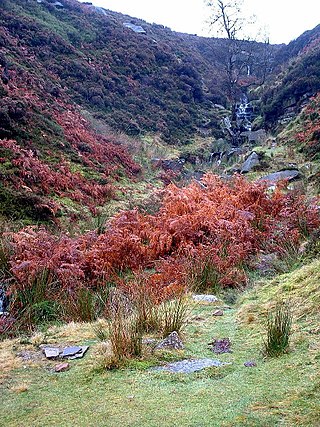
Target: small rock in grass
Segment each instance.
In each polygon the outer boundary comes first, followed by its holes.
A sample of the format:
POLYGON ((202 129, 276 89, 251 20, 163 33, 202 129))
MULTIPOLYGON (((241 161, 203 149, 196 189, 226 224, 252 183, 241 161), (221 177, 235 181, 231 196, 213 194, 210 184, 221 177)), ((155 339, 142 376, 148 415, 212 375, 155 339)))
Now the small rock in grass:
POLYGON ((173 349, 177 350, 180 349, 184 349, 184 346, 181 339, 176 331, 174 331, 170 334, 162 341, 155 347, 155 350, 166 349, 173 349))
POLYGON ((224 314, 225 313, 221 310, 218 310, 214 311, 212 315, 215 316, 223 316, 224 314))
POLYGON ((256 367, 257 365, 255 361, 246 361, 244 364, 245 367, 256 367))
POLYGON ((214 339, 211 343, 207 344, 210 346, 210 350, 214 352, 216 354, 230 353, 232 352, 230 346, 231 348, 231 343, 229 338, 225 338, 221 339, 214 339))
POLYGON ((192 297, 194 301, 201 302, 214 303, 218 301, 218 299, 215 295, 201 294, 196 294, 192 296, 192 297))
POLYGON ((57 365, 56 365, 54 369, 56 370, 54 371, 58 373, 63 372, 69 370, 70 366, 70 364, 68 363, 61 363, 57 365))

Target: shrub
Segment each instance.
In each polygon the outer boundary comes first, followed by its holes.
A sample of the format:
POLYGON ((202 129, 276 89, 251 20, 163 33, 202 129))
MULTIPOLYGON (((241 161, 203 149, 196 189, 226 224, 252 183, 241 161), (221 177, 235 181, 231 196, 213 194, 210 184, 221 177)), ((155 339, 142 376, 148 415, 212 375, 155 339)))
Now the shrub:
POLYGON ((161 321, 161 333, 164 338, 168 336, 172 331, 180 332, 186 324, 189 311, 189 304, 188 299, 185 293, 181 293, 177 297, 168 301, 163 302, 159 307, 159 313, 161 321))
POLYGON ((277 357, 284 353, 288 351, 291 332, 292 320, 292 312, 290 307, 288 303, 278 302, 275 307, 273 311, 269 311, 267 321, 267 338, 265 342, 265 354, 270 357, 277 357))
POLYGON ((139 330, 138 319, 135 312, 130 312, 130 308, 126 305, 126 299, 122 294, 118 293, 114 295, 110 309, 111 315, 111 320, 109 324, 109 337, 113 354, 113 360, 120 362, 133 357, 137 357, 141 356, 142 350, 142 332, 140 328, 139 330))

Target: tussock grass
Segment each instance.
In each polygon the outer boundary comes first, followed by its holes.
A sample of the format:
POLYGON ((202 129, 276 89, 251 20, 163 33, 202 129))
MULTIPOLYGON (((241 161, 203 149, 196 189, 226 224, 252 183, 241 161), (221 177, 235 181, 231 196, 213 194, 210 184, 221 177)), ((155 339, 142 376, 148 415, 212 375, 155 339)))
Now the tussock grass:
POLYGON ((267 336, 265 342, 265 348, 264 350, 266 355, 272 357, 276 357, 281 355, 288 351, 291 332, 292 320, 292 312, 289 303, 277 303, 274 310, 269 312, 266 327, 267 331, 267 336))

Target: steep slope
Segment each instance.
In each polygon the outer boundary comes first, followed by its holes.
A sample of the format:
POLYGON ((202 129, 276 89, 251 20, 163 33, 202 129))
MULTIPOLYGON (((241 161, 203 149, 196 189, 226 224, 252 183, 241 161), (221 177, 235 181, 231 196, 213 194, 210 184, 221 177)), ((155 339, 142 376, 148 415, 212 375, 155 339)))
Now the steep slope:
POLYGON ((285 123, 291 118, 295 116, 308 101, 308 99, 320 91, 320 24, 312 30, 306 32, 298 38, 280 49, 275 56, 275 69, 273 74, 269 79, 266 84, 262 94, 262 108, 266 124, 269 126, 273 126, 281 122, 285 123))

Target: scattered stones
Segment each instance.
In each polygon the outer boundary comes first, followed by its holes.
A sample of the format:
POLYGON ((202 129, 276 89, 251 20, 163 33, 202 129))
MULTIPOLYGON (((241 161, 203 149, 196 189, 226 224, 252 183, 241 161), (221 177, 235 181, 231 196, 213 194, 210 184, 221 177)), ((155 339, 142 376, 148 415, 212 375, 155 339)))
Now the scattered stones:
POLYGON ((218 299, 215 295, 205 294, 194 294, 192 297, 194 301, 201 302, 214 303, 218 301, 218 299))
POLYGON ((169 335, 155 347, 155 350, 166 349, 176 349, 174 350, 184 349, 184 346, 177 332, 175 331, 174 331, 169 335))
POLYGON ((82 358, 87 351, 89 347, 90 346, 69 346, 62 348, 58 347, 40 346, 47 359, 61 358, 65 358, 72 359, 82 358))
POLYGON ((212 315, 215 316, 223 316, 224 314, 225 313, 221 310, 215 310, 212 315))
POLYGON ((56 365, 54 369, 57 373, 63 372, 69 370, 70 366, 70 364, 68 363, 61 363, 57 365, 56 365))
POLYGON ((161 371, 165 371, 175 373, 180 373, 187 374, 202 370, 211 366, 217 367, 225 365, 230 363, 225 363, 218 360, 211 359, 205 358, 207 359, 188 359, 180 361, 167 364, 168 365, 153 368, 152 370, 161 371))
POLYGON ((246 361, 244 364, 245 367, 256 367, 257 365, 255 361, 246 361))
POLYGON ((43 350, 44 353, 46 358, 50 359, 59 357, 61 351, 60 348, 52 347, 44 347, 43 350))
POLYGON ((25 350, 27 351, 22 351, 17 353, 17 356, 21 358, 24 362, 33 362, 38 361, 42 359, 42 354, 41 352, 29 351, 25 350))
POLYGON ((231 348, 231 343, 229 338, 225 338, 221 339, 215 339, 210 343, 207 345, 210 346, 210 350, 214 352, 216 354, 230 353, 232 352, 230 346, 231 348))

